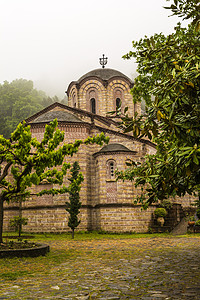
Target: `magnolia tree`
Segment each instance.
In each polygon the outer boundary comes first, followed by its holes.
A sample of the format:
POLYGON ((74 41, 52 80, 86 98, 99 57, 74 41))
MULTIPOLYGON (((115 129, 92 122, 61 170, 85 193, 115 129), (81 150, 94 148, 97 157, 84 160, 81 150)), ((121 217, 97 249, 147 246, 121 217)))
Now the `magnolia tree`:
POLYGON ((63 184, 63 179, 70 167, 70 163, 63 162, 66 156, 71 156, 78 151, 81 144, 91 144, 96 143, 102 146, 103 142, 108 143, 108 137, 105 137, 103 133, 93 137, 88 137, 85 141, 78 140, 70 144, 63 144, 64 138, 64 133, 57 129, 57 120, 55 120, 48 125, 46 125, 43 139, 39 141, 31 136, 30 126, 26 126, 26 123, 19 124, 15 131, 11 134, 11 138, 7 139, 0 135, 0 243, 2 243, 3 222, 4 202, 16 201, 18 199, 30 197, 29 196, 31 192, 30 188, 34 185, 38 185, 44 181, 54 184, 59 187, 48 190, 44 190, 36 195, 41 196, 44 194, 50 194, 54 195, 60 193, 64 193, 68 192, 68 187, 63 184), (57 166, 61 166, 58 171, 57 166))
POLYGON ((133 40, 133 48, 135 49, 124 56, 125 59, 135 58, 138 65, 137 71, 139 75, 137 76, 132 92, 134 102, 145 101, 146 107, 146 111, 145 115, 140 116, 136 114, 130 117, 126 108, 122 117, 120 126, 127 132, 132 131, 135 137, 147 137, 157 144, 157 150, 155 155, 148 155, 143 163, 137 163, 130 161, 129 166, 125 172, 118 173, 118 178, 131 180, 135 180, 136 186, 145 186, 146 194, 140 197, 140 202, 146 207, 153 202, 160 200, 162 201, 172 195, 184 196, 186 193, 193 194, 198 193, 200 189, 200 5, 199 0, 173 0, 167 8, 175 15, 190 22, 185 28, 179 22, 176 26, 173 33, 167 36, 161 34, 156 34, 150 37, 146 37, 137 42, 133 40))

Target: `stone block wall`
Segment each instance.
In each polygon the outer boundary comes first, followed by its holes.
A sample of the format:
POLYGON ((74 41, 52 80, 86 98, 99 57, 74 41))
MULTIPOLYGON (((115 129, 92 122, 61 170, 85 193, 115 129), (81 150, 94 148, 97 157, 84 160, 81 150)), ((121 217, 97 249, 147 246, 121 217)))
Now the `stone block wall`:
POLYGON ((101 206, 93 211, 94 219, 96 216, 96 229, 109 232, 147 232, 152 225, 152 215, 155 207, 151 207, 145 211, 141 211, 141 206, 125 205, 117 206, 113 205, 107 206, 101 206))
MULTIPOLYGON (((28 224, 23 227, 23 231, 32 232, 57 232, 59 233, 72 231, 68 226, 68 212, 66 211, 64 206, 57 206, 47 207, 34 207, 24 208, 22 211, 22 216, 28 218, 28 224)), ((9 220, 15 216, 19 215, 19 209, 7 210, 5 208, 4 219, 4 231, 9 231, 13 229, 9 225, 9 220)), ((78 230, 82 230, 87 231, 88 229, 88 212, 87 208, 82 207, 80 212, 79 217, 81 221, 80 226, 79 224, 78 230)))

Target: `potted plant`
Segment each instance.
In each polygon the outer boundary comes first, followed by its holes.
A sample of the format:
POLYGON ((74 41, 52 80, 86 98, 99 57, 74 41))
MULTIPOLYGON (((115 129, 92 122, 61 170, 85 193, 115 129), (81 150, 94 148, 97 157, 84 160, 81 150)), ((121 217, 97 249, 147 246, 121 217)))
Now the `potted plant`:
POLYGON ((196 217, 192 216, 189 218, 188 225, 190 226, 194 226, 195 224, 195 218, 196 217))
POLYGON ((154 212, 154 214, 157 220, 157 223, 161 226, 163 226, 165 221, 164 218, 166 217, 167 213, 166 209, 161 207, 160 208, 156 208, 154 212))

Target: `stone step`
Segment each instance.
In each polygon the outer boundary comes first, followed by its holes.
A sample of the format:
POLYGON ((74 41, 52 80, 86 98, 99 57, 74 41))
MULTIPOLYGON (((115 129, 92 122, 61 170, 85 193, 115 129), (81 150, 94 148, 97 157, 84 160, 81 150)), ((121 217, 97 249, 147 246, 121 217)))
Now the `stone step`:
POLYGON ((186 218, 182 218, 180 222, 171 232, 174 236, 175 235, 183 234, 187 233, 188 221, 186 218))

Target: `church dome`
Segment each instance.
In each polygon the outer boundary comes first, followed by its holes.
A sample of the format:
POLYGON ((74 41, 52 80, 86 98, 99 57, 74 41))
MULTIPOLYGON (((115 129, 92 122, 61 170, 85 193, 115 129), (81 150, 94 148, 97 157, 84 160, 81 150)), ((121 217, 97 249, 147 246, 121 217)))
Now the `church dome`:
POLYGON ((77 83, 81 83, 84 80, 90 77, 96 77, 104 81, 107 81, 115 77, 120 77, 125 79, 130 82, 132 82, 130 78, 129 78, 125 75, 119 71, 113 69, 107 68, 101 68, 90 71, 78 79, 77 83))
POLYGON ((68 87, 66 92, 68 96, 68 105, 75 108, 79 108, 101 116, 107 116, 107 112, 111 111, 115 111, 119 107, 121 102, 121 110, 123 111, 126 106, 129 106, 129 112, 134 110, 134 106, 132 102, 132 98, 130 90, 133 86, 133 81, 127 76, 121 72, 117 70, 109 68, 98 68, 86 73, 82 76, 76 81, 72 81, 68 87))

